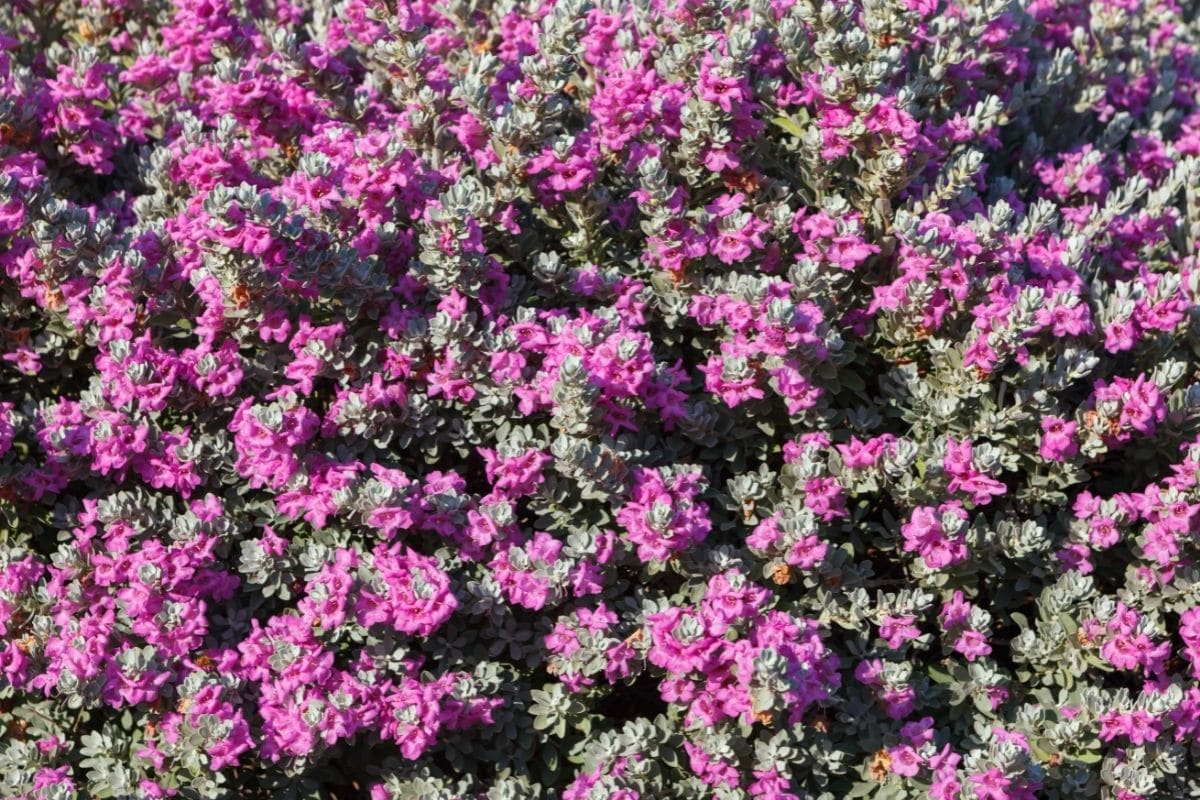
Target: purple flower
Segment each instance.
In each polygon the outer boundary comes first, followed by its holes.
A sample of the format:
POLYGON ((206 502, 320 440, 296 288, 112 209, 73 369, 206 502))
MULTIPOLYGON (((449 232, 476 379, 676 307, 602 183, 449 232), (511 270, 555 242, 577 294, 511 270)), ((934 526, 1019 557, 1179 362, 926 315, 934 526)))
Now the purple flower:
POLYGON ((1078 451, 1078 445, 1074 438, 1077 427, 1075 421, 1068 421, 1058 417, 1046 417, 1041 421, 1042 433, 1040 451, 1041 456, 1050 461, 1062 461, 1075 455, 1078 451))

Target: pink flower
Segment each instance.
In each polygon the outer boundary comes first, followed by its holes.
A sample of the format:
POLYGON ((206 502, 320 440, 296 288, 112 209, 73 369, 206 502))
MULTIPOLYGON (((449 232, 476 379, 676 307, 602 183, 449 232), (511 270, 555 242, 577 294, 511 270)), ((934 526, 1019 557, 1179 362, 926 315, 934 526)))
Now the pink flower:
POLYGON ((799 800, 799 795, 792 793, 789 779, 775 768, 764 771, 754 771, 756 780, 749 785, 748 790, 751 796, 760 800, 799 800))
POLYGON ((980 800, 1010 800, 1008 790, 1011 784, 1011 780, 1005 777, 999 768, 993 767, 984 772, 970 775, 969 780, 973 786, 976 797, 980 800))
POLYGON ((1161 719, 1142 709, 1136 709, 1129 714, 1129 720, 1127 734, 1132 745, 1142 745, 1157 740, 1161 729, 1161 719))
POLYGON ((901 727, 900 734, 904 740, 915 747, 919 747, 922 745, 933 741, 934 735, 933 726, 935 721, 930 717, 924 717, 917 721, 908 723, 901 727))
POLYGON ((626 529, 629 540, 637 545, 639 557, 645 561, 666 560, 674 553, 698 544, 707 536, 711 528, 707 505, 697 500, 701 485, 700 473, 684 473, 666 479, 659 471, 639 468, 633 472, 634 487, 629 501, 617 512, 616 519, 626 529))
POLYGON ((1124 634, 1118 634, 1110 639, 1101 646, 1101 655, 1114 666, 1120 669, 1133 669, 1138 666, 1139 660, 1137 649, 1132 639, 1124 634))
POLYGON ((1093 517, 1089 523, 1089 541, 1096 549, 1106 549, 1116 544, 1120 538, 1120 533, 1115 520, 1110 517, 1093 517))
POLYGON ((915 707, 916 695, 915 689, 909 686, 885 688, 878 698, 885 712, 890 719, 899 720, 909 715, 915 707))
POLYGON ((940 507, 922 506, 914 508, 909 520, 901 528, 905 551, 918 553, 929 570, 943 569, 965 561, 968 555, 965 539, 961 533, 967 520, 967 513, 956 503, 946 503, 940 507), (946 521, 952 521, 955 527, 950 535, 943 526, 946 521))
POLYGON ((359 623, 366 626, 384 622, 402 633, 428 636, 445 622, 457 607, 457 601, 450 591, 449 578, 439 567, 435 559, 421 555, 399 544, 388 546, 381 545, 375 549, 373 568, 377 576, 361 593, 355 607, 359 623))
POLYGON ((905 777, 913 777, 918 774, 922 765, 922 760, 920 756, 911 746, 903 745, 888 750, 892 758, 891 771, 898 775, 905 777))
POLYGON ((697 615, 684 609, 674 607, 662 612, 647 616, 651 637, 651 647, 647 656, 650 662, 676 675, 705 670, 721 640, 709 634, 701 618, 697 615))
POLYGON ((1078 451, 1078 446, 1074 438, 1077 427, 1077 423, 1057 417, 1046 417, 1041 421, 1042 433, 1040 452, 1043 458, 1052 461, 1062 461, 1075 455, 1078 451))
POLYGON ((708 588, 701 604, 703 616, 714 634, 720 635, 737 621, 751 617, 759 612, 769 598, 769 592, 751 582, 736 569, 712 577, 709 581, 708 588))
POLYGON ((898 649, 906 642, 917 638, 921 635, 919 629, 913 624, 916 618, 912 615, 887 615, 880 625, 880 635, 892 649, 898 649))
POLYGON ((951 479, 947 488, 951 492, 963 492, 971 496, 971 501, 977 505, 984 505, 990 503, 993 497, 1005 494, 1007 490, 1004 484, 978 471, 974 466, 972 444, 968 439, 958 443, 951 439, 946 443, 946 453, 943 464, 944 469, 951 479))
POLYGON ((515 604, 534 611, 542 609, 553 596, 556 587, 552 578, 552 568, 558 561, 563 543, 543 531, 537 531, 530 542, 522 547, 512 545, 495 555, 490 564, 493 576, 508 599, 515 604))
POLYGON ((730 358, 715 355, 710 357, 707 363, 698 368, 705 376, 705 389, 720 397, 725 404, 732 408, 750 400, 760 399, 764 398, 764 392, 758 384, 757 376, 744 359, 730 358))
POLYGON ((967 625, 970 617, 971 612, 974 607, 971 603, 966 601, 962 590, 957 590, 950 600, 945 602, 939 616, 944 629, 952 629, 967 625))
POLYGON ((954 644, 954 650, 964 655, 968 661, 973 661, 993 652, 987 641, 987 636, 976 630, 965 630, 957 639, 954 644))
POLYGON ((895 437, 886 434, 862 442, 856 437, 852 436, 848 444, 836 446, 845 467, 852 469, 863 469, 875 466, 884 455, 886 451, 894 445, 896 441, 895 437))
POLYGON ((815 534, 801 535, 795 526, 786 522, 781 528, 781 519, 779 515, 774 515, 759 523, 746 539, 747 546, 771 557, 782 557, 786 564, 805 570, 810 570, 822 563, 828 551, 828 546, 815 534))
POLYGON ((844 489, 836 479, 829 477, 823 478, 812 478, 804 484, 805 495, 804 500, 805 506, 826 522, 846 516, 845 499, 844 489))
POLYGON ((712 56, 707 54, 703 59, 700 72, 699 95, 702 99, 716 104, 725 112, 732 112, 734 104, 739 103, 742 99, 747 90, 744 79, 737 77, 724 75, 719 72, 712 56))

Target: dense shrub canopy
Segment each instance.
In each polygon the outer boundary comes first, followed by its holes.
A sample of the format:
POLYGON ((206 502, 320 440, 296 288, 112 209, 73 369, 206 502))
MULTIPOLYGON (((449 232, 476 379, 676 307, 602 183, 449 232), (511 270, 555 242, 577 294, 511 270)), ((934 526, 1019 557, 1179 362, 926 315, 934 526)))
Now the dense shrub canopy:
POLYGON ((1173 0, 1031 0, 1027 3, 861 0, 9 0, 0 10, 0 796, 16 798, 435 798, 607 800, 876 797, 987 800, 1200 797, 1200 374, 1199 370, 1200 26, 1173 0))

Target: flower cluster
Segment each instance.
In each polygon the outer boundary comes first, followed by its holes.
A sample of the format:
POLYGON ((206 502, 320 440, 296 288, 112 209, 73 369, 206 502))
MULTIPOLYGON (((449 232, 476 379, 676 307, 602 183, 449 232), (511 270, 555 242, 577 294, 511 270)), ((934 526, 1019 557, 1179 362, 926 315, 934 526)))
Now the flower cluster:
POLYGON ((15 0, 0 4, 0 796, 22 800, 104 797, 651 800, 1151 798, 1200 795, 1200 36, 1192 4, 1165 0, 642 0, 15 0))

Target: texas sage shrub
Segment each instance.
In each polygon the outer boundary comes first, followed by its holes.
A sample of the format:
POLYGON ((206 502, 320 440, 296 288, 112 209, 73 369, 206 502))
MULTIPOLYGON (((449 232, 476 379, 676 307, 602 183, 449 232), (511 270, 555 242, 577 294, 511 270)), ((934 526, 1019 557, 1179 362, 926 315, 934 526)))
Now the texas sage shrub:
POLYGON ((1200 399, 1197 240, 1200 235, 1200 25, 1175 0, 635 0, 11 0, 0 7, 0 688, 2 796, 13 798, 828 799, 1178 798, 1200 796, 1200 399))

